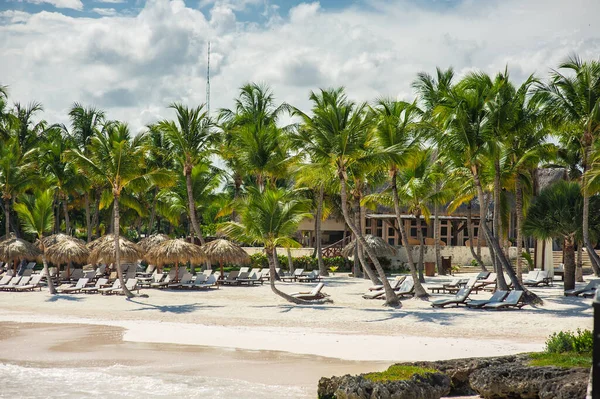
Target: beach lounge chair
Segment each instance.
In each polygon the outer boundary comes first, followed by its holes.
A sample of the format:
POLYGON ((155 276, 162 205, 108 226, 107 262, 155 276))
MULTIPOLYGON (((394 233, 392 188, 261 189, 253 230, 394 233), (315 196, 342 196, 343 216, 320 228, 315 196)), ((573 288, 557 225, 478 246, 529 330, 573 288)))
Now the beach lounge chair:
POLYGON ((89 281, 87 278, 80 278, 77 282, 77 284, 73 287, 68 287, 62 288, 60 292, 70 294, 76 293, 80 292, 83 287, 84 289, 89 281))
POLYGON ((561 281, 564 281, 564 265, 565 264, 561 263, 554 269, 554 276, 557 277, 561 277, 561 281))
POLYGON ((194 288, 205 289, 216 288, 218 289, 219 287, 217 283, 217 277, 213 274, 209 276, 208 276, 206 280, 203 284, 196 284, 195 283, 194 288))
POLYGON ((281 281, 290 281, 290 282, 294 281, 304 273, 304 269, 295 269, 293 273, 291 275, 283 276, 280 277, 281 281))
POLYGON ((108 284, 108 279, 106 278, 99 278, 96 282, 94 286, 90 287, 85 287, 80 290, 80 292, 89 294, 98 292, 98 290, 102 288, 108 284))
POLYGON ((191 284, 192 282, 193 276, 191 273, 187 272, 185 273, 184 273, 180 280, 177 282, 173 282, 168 284, 168 288, 178 288, 185 284, 191 284))
POLYGON ((510 292, 504 301, 493 303, 487 304, 482 307, 485 309, 494 309, 496 310, 501 309, 516 308, 520 308, 526 304, 522 302, 523 291, 514 290, 510 292))
POLYGON ((27 285, 31 279, 31 277, 29 276, 22 276, 16 283, 7 285, 7 286, 2 287, 2 290, 9 291, 13 291, 17 289, 17 287, 19 287, 27 285))
POLYGON ((594 280, 592 281, 591 281, 585 286, 579 289, 565 290, 564 293, 565 296, 578 296, 590 291, 595 291, 597 287, 600 282, 600 280, 594 280))
POLYGON ((412 277, 413 276, 408 276, 400 286, 398 290, 394 290, 396 291, 396 295, 402 298, 402 297, 407 296, 414 296, 414 281, 412 277))
POLYGON ((106 294, 110 294, 113 290, 119 289, 121 288, 121 284, 119 279, 115 280, 112 286, 111 287, 101 288, 100 288, 96 291, 102 294, 102 295, 106 294))
POLYGON ((480 308, 488 304, 500 302, 504 300, 508 293, 507 291, 496 290, 490 298, 481 300, 472 300, 465 303, 467 307, 472 308, 480 308))
MULTIPOLYGON (((125 287, 126 286, 129 290, 130 291, 137 291, 139 294, 139 289, 137 283, 137 278, 131 278, 126 281, 125 287)), ((107 294, 111 294, 124 295, 124 291, 123 288, 117 288, 107 292, 107 294)))
POLYGON ((69 278, 72 281, 77 281, 82 278, 84 278, 84 274, 83 269, 74 269, 71 274, 69 278))
POLYGON ((92 271, 88 271, 84 272, 84 274, 83 278, 87 278, 90 281, 94 280, 96 276, 96 274, 95 270, 90 270, 92 271))
POLYGON ((533 278, 524 278, 523 280, 523 284, 527 286, 538 286, 543 284, 545 285, 549 285, 548 272, 546 271, 539 271, 534 274, 533 278))
POLYGON ((432 300, 431 307, 440 307, 442 308, 449 305, 454 305, 457 307, 462 304, 465 304, 472 289, 471 287, 462 287, 458 292, 453 298, 448 299, 444 299, 433 301, 432 300))
POLYGON ((6 273, 0 280, 0 287, 4 286, 10 283, 11 279, 13 278, 11 274, 6 273))
POLYGON ((472 280, 473 284, 472 287, 475 293, 476 293, 480 290, 489 290, 487 289, 494 291, 497 283, 497 274, 495 273, 490 273, 487 275, 489 276, 484 279, 476 279, 472 280))
POLYGON ((27 284, 23 285, 20 284, 14 287, 14 290, 19 292, 24 291, 32 291, 36 288, 40 288, 40 292, 41 290, 41 286, 40 281, 41 283, 42 276, 41 274, 37 274, 32 277, 31 278, 27 284))
POLYGON ((239 271, 240 275, 242 273, 249 273, 250 268, 248 267, 241 267, 239 271))
POLYGON ((104 276, 106 272, 106 264, 101 264, 96 270, 96 275, 97 277, 104 276))
MULTIPOLYGON (((393 290, 394 289, 395 290, 399 288, 406 278, 406 276, 398 276, 393 280, 389 280, 389 282, 393 290)), ((376 285, 369 287, 369 291, 379 291, 383 289, 383 285, 376 285)))
MULTIPOLYGON (((237 280, 238 276, 240 273, 237 271, 233 271, 229 273, 226 278, 221 281, 221 284, 228 285, 232 285, 237 284, 237 280)), ((247 273, 245 273, 246 275, 247 278, 247 273)))
POLYGON ((477 280, 484 280, 488 278, 490 274, 490 272, 488 271, 482 271, 476 276, 477 280))
POLYGON ((22 274, 23 277, 30 276, 34 275, 33 274, 33 269, 25 269, 22 274))
POLYGON ((176 269, 174 268, 172 269, 171 269, 168 275, 157 282, 150 283, 150 287, 153 288, 163 288, 167 286, 176 276, 176 269))
POLYGON ((263 284, 265 282, 261 279, 261 275, 260 272, 256 273, 256 272, 252 274, 247 278, 243 279, 245 278, 238 277, 237 281, 240 285, 244 284, 251 285, 263 284))
POLYGON ((456 288, 457 290, 460 289, 460 283, 461 283, 463 279, 456 278, 458 279, 454 279, 449 283, 429 287, 429 289, 432 293, 437 292, 437 293, 442 292, 446 292, 446 290, 448 290, 456 288))
POLYGON ((2 286, 0 286, 0 290, 13 290, 11 289, 18 285, 19 281, 21 280, 21 276, 13 276, 15 277, 11 277, 10 281, 6 284, 2 286))
POLYGON ((310 292, 299 292, 291 293, 290 295, 294 297, 299 299, 310 300, 320 299, 326 296, 325 294, 321 293, 322 288, 324 287, 324 283, 321 282, 316 285, 310 292))
POLYGON ((319 271, 318 270, 314 270, 309 273, 310 274, 298 276, 297 279, 298 282, 308 282, 321 281, 322 277, 319 275, 319 271))
MULTIPOLYGON (((263 280, 269 280, 270 278, 270 268, 266 268, 266 272, 262 275, 263 280)), ((275 280, 281 280, 281 270, 280 268, 276 268, 275 271, 275 280)))
POLYGON ((179 288, 186 289, 190 289, 194 288, 195 285, 200 285, 204 284, 208 277, 207 275, 203 274, 198 274, 193 282, 191 281, 186 283, 182 283, 179 287, 179 288))
POLYGON ((251 276, 256 273, 260 272, 260 268, 252 268, 249 272, 249 276, 251 276))

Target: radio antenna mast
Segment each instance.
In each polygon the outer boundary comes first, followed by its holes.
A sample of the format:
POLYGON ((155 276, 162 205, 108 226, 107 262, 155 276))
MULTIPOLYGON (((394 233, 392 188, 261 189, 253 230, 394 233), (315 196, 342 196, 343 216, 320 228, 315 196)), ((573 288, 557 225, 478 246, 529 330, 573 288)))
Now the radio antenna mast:
POLYGON ((207 71, 206 92, 206 99, 207 115, 210 116, 210 64, 211 44, 209 40, 208 44, 207 59, 207 71))

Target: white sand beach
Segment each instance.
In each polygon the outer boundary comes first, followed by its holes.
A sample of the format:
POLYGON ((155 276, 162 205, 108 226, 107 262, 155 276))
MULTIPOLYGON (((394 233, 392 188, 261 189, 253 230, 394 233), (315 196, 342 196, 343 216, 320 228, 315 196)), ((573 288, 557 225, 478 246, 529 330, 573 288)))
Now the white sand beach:
MULTIPOLYGON (((433 309, 428 301, 405 299, 401 309, 384 308, 380 300, 365 300, 361 296, 371 284, 366 280, 336 276, 325 279, 325 291, 334 302, 326 305, 298 306, 287 303, 273 294, 268 285, 252 287, 226 287, 216 290, 197 292, 169 290, 144 290, 150 297, 127 300, 121 296, 83 295, 49 295, 46 290, 32 293, 0 293, 6 306, 0 317, 3 341, 11 345, 0 345, 0 362, 19 366, 47 362, 55 366, 72 367, 85 363, 89 365, 154 365, 153 369, 174 367, 182 372, 205 377, 232 378, 252 383, 294 386, 301 390, 300 395, 315 396, 318 377, 381 370, 396 361, 437 360, 462 357, 489 356, 541 350, 547 337, 553 332, 592 327, 591 300, 562 297, 562 285, 534 289, 544 300, 544 305, 509 311, 486 311, 461 308, 433 309)), ((290 292, 306 288, 307 284, 279 283, 280 289, 290 292)), ((438 284, 443 278, 431 278, 428 284, 438 284)), ((472 297, 487 297, 487 292, 472 297)))

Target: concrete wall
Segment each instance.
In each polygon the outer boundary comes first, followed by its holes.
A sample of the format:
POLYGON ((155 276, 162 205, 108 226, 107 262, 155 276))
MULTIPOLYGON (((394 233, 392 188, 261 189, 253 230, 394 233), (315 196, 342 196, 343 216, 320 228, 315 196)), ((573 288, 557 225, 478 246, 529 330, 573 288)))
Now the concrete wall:
MULTIPOLYGON (((295 258, 295 257, 310 256, 313 254, 313 248, 299 248, 295 249, 291 249, 292 257, 295 258)), ((264 255, 263 247, 242 247, 250 256, 256 253, 263 253, 264 255)), ((277 251, 278 255, 283 255, 287 256, 287 250, 284 248, 278 248, 277 251)))
MULTIPOLYGON (((472 260, 474 259, 469 248, 470 247, 456 246, 448 246, 444 247, 441 247, 441 256, 452 256, 452 265, 470 265, 472 260)), ((407 262, 406 250, 402 247, 397 247, 398 251, 398 255, 392 258, 392 265, 398 265, 407 262)), ((425 245, 424 262, 435 262, 435 246, 425 245)), ((481 252, 483 260, 485 264, 491 265, 491 259, 488 247, 482 247, 481 252)), ((413 258, 415 262, 418 260, 419 252, 418 246, 413 246, 413 258)), ((511 259, 516 258, 516 247, 509 247, 509 256, 511 259)))

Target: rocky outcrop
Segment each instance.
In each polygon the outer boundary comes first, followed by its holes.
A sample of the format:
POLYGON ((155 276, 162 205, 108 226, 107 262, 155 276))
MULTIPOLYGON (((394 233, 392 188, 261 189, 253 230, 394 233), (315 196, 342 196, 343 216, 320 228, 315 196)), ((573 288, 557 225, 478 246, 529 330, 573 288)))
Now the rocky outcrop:
POLYGON ((456 396, 479 395, 487 399, 572 399, 585 398, 589 373, 588 369, 580 368, 566 369, 554 367, 537 367, 529 366, 529 357, 526 353, 520 355, 484 358, 470 358, 441 361, 400 363, 399 365, 410 366, 439 370, 440 373, 430 373, 423 376, 414 376, 411 380, 375 383, 361 376, 350 376, 323 378, 319 381, 318 397, 329 399, 367 399, 433 398, 438 399, 442 396, 456 396), (436 387, 430 390, 427 386, 436 387))
POLYGON ((410 380, 381 382, 374 382, 362 376, 354 376, 346 375, 341 377, 321 378, 318 387, 318 398, 323 399, 373 399, 377 398, 386 399, 438 399, 443 396, 447 395, 450 391, 450 378, 446 375, 442 373, 428 373, 423 375, 415 375, 410 380))
POLYGON ((582 368, 568 369, 553 367, 531 367, 515 364, 504 364, 480 369, 473 372, 469 378, 471 387, 480 395, 486 399, 518 398, 525 399, 572 399, 585 398, 589 374, 588 370, 582 368))

